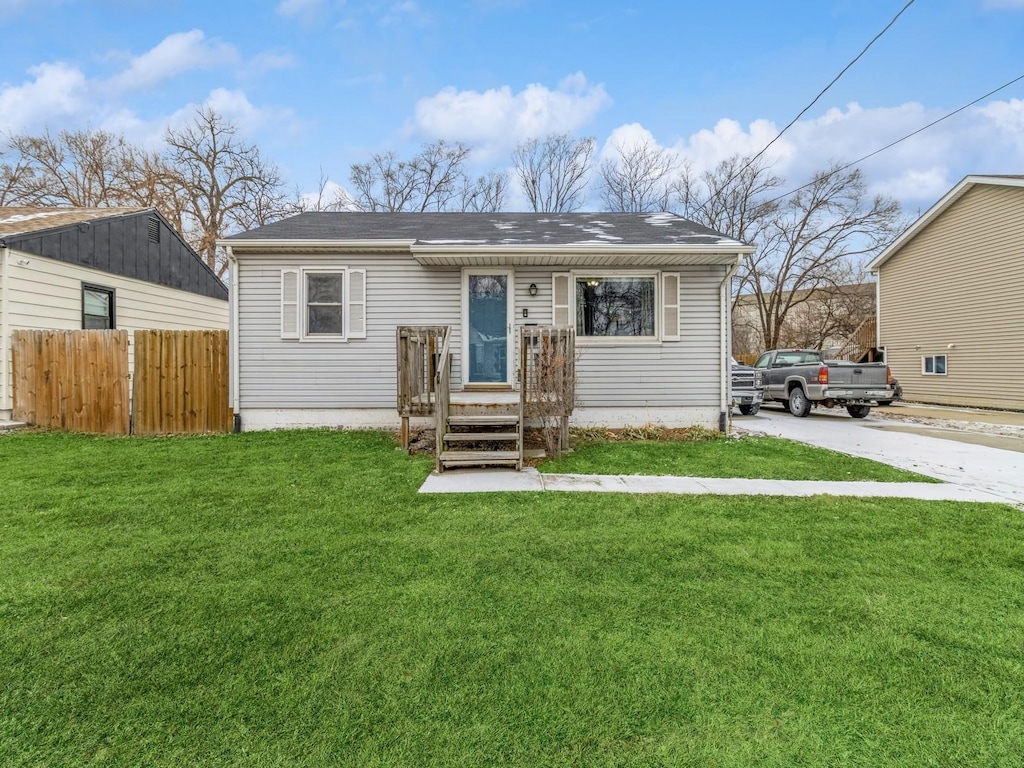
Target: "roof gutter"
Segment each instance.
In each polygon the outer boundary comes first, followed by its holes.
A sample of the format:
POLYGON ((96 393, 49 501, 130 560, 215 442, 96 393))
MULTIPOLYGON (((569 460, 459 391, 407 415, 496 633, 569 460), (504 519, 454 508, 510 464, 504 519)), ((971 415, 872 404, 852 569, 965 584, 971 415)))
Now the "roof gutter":
POLYGON ((233 239, 216 240, 217 245, 229 250, 256 250, 269 249, 346 251, 351 250, 399 250, 410 251, 416 241, 411 239, 360 239, 356 240, 324 239, 233 239))

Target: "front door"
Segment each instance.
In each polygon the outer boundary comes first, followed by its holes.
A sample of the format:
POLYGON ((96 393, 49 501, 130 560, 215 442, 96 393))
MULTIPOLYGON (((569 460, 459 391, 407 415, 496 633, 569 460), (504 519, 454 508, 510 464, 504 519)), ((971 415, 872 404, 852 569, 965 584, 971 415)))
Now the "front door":
POLYGON ((463 277, 463 380, 466 385, 488 385, 511 386, 512 357, 513 270, 488 269, 483 270, 465 270, 463 277))

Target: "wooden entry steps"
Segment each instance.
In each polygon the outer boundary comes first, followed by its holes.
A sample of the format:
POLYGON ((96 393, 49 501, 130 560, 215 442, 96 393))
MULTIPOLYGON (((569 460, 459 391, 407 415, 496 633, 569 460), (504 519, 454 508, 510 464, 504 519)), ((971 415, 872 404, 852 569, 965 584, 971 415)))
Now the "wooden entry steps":
POLYGON ((522 467, 522 432, 517 404, 514 411, 510 404, 477 402, 461 404, 454 402, 443 433, 440 437, 441 450, 438 456, 439 469, 495 466, 522 467))

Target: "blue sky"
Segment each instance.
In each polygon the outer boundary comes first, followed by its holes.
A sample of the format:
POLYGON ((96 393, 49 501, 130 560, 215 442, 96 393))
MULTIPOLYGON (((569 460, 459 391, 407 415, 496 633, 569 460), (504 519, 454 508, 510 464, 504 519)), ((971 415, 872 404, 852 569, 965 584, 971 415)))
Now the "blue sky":
MULTIPOLYGON (((209 103, 234 121, 280 168, 292 186, 312 192, 323 170, 335 184, 346 184, 349 165, 389 148, 408 156, 421 144, 441 137, 473 145, 478 169, 507 167, 511 148, 523 139, 562 130, 596 138, 600 153, 641 139, 654 142, 700 170, 732 154, 761 150, 892 18, 907 0, 750 0, 717 2, 634 2, 510 0, 269 0, 263 3, 228 0, 0 0, 0 23, 6 43, 0 70, 0 131, 7 133, 89 127, 111 129, 155 147, 165 126, 181 124, 199 104, 209 103)), ((1024 0, 917 0, 873 47, 769 152, 777 171, 796 186, 831 160, 854 160, 1024 74, 1024 0)), ((1024 86, 1024 80, 862 166, 874 191, 895 195, 911 213, 928 206, 967 173, 1024 173, 1024 86)))

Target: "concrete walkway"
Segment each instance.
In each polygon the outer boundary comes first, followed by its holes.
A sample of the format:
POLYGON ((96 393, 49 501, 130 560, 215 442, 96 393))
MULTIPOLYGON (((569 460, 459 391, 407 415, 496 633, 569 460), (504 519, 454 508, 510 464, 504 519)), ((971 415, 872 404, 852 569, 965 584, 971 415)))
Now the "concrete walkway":
POLYGON ((853 482, 702 478, 665 476, 544 474, 531 467, 518 472, 511 470, 456 470, 428 476, 418 492, 427 494, 542 491, 596 492, 640 494, 658 493, 682 495, 704 494, 731 495, 807 496, 822 495, 1007 503, 1007 499, 980 489, 949 483, 889 483, 866 481, 853 482))
POLYGON ((12 431, 19 428, 26 426, 25 422, 19 422, 7 420, 0 419, 0 432, 8 431, 12 431))

